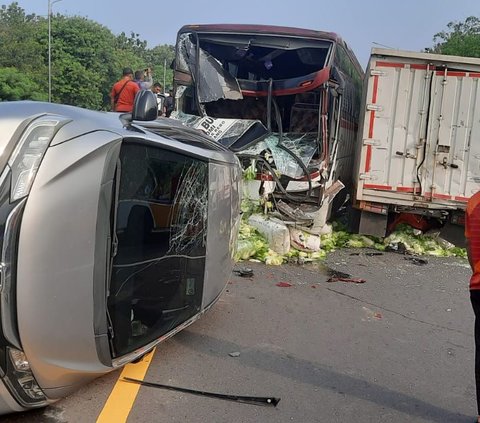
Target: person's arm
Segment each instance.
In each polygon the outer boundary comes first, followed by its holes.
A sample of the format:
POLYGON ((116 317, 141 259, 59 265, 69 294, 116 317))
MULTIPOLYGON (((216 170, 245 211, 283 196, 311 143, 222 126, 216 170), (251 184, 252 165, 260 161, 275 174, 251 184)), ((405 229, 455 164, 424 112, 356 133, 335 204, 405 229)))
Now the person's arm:
POLYGON ((470 241, 467 237, 466 242, 466 247, 467 255, 470 266, 473 272, 474 268, 474 265, 471 253, 471 250, 470 241))
POLYGON ((151 71, 152 70, 148 69, 145 75, 143 83, 144 89, 148 90, 152 88, 153 84, 153 80, 151 71))
POLYGON ((115 111, 115 91, 113 87, 112 90, 110 94, 111 104, 111 111, 115 111))
POLYGON ((465 232, 466 248, 468 260, 472 271, 474 271, 474 266, 471 249, 471 244, 470 240, 471 234, 470 230, 471 226, 470 216, 468 207, 467 205, 467 209, 465 212, 465 232))

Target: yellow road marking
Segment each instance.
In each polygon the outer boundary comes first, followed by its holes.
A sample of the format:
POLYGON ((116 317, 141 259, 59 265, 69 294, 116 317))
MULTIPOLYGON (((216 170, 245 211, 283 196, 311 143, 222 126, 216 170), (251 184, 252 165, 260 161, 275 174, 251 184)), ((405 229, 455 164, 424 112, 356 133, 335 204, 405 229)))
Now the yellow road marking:
POLYGON ((132 363, 125 366, 110 395, 106 402, 102 411, 97 419, 97 423, 122 423, 126 422, 140 388, 139 384, 122 381, 123 377, 128 377, 136 379, 143 380, 153 357, 155 351, 155 347, 152 351, 147 354, 137 363, 132 363))

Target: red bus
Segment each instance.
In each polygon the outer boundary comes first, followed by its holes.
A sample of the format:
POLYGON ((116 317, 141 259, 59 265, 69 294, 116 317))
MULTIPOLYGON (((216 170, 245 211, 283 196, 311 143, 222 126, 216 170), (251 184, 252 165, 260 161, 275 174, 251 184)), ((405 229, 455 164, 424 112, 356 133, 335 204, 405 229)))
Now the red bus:
POLYGON ((181 28, 177 36, 174 70, 174 85, 176 104, 176 117, 206 132, 237 153, 244 166, 248 166, 252 157, 265 157, 262 147, 273 155, 270 172, 262 160, 256 161, 257 171, 264 179, 266 171, 278 184, 274 195, 300 202, 313 196, 319 205, 331 200, 336 181, 341 181, 347 188, 351 186, 357 128, 359 118, 363 71, 352 51, 342 39, 334 33, 294 28, 260 25, 213 24, 209 25, 188 25, 181 28))

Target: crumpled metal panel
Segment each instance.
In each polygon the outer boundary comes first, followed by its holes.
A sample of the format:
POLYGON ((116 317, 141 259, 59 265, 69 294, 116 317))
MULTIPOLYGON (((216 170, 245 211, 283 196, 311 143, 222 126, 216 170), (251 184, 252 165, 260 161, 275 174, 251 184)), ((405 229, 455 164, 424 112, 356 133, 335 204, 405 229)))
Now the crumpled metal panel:
MULTIPOLYGON (((213 118, 208 116, 202 117, 178 112, 171 116, 180 121, 185 125, 193 128, 201 130, 226 147, 230 147, 238 142, 256 125, 261 125, 260 121, 241 119, 233 119, 213 118)), ((256 143, 250 147, 241 150, 242 154, 247 154, 258 155, 267 149, 271 152, 275 168, 281 173, 295 179, 301 178, 305 176, 302 168, 294 158, 286 151, 278 145, 280 138, 279 133, 273 133, 261 141, 256 143)), ((282 135, 282 145, 288 149, 302 161, 307 168, 317 149, 317 145, 316 134, 308 133, 303 135, 290 133, 282 135)))
POLYGON ((255 136, 262 136, 267 133, 267 130, 260 121, 256 120, 242 119, 216 118, 208 116, 203 117, 177 112, 171 116, 180 121, 187 126, 202 131, 211 137, 216 141, 228 148, 232 147, 235 144, 247 144, 254 141, 255 136))
POLYGON ((178 58, 179 62, 178 65, 181 70, 189 70, 192 75, 196 85, 199 102, 204 103, 215 101, 222 99, 236 100, 243 99, 240 87, 237 80, 223 68, 221 63, 207 52, 200 48, 199 51, 198 64, 197 61, 196 46, 191 40, 189 34, 184 34, 180 40, 180 54, 178 58))

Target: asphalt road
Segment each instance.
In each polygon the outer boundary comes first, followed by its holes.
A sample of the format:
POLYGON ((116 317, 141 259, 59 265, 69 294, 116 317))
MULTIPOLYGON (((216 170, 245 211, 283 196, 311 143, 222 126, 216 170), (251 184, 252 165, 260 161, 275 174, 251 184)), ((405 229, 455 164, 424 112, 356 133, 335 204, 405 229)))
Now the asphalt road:
MULTIPOLYGON (((343 250, 330 255, 324 265, 269 267, 254 263, 243 264, 255 270, 252 278, 233 277, 219 302, 199 321, 158 347, 145 378, 149 381, 205 391, 252 396, 272 396, 282 398, 277 407, 263 407, 145 387, 141 388, 127 422, 207 422, 224 423, 258 422, 265 423, 294 422, 473 422, 475 413, 473 366, 473 314, 469 303, 467 285, 470 270, 465 259, 427 258, 428 264, 417 265, 398 254, 389 253, 379 256, 366 256, 367 250, 343 250), (328 282, 328 267, 364 279, 366 283, 328 282)), ((120 372, 115 372, 90 384, 74 395, 44 410, 3 418, 4 422, 95 422, 120 372)))

